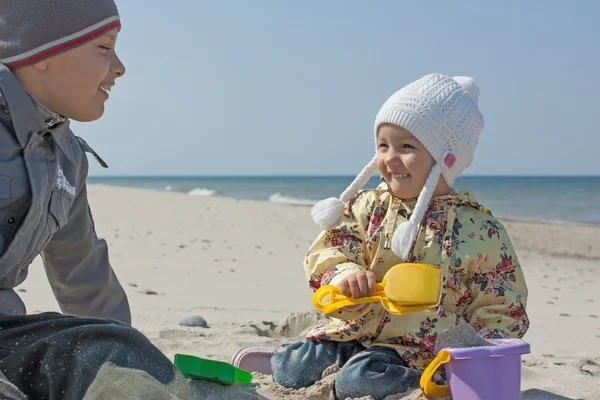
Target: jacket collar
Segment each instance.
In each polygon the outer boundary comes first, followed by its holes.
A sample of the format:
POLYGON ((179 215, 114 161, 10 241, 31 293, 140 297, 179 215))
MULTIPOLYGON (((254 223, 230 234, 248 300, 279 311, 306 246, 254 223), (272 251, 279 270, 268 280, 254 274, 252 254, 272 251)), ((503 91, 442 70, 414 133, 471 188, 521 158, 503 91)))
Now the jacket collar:
POLYGON ((0 119, 4 125, 16 135, 22 147, 26 147, 30 134, 35 133, 44 136, 50 134, 67 157, 71 163, 75 164, 74 152, 69 127, 69 120, 53 112, 43 105, 22 87, 12 72, 5 66, 0 63, 0 119), (11 113, 10 108, 17 111, 11 113))

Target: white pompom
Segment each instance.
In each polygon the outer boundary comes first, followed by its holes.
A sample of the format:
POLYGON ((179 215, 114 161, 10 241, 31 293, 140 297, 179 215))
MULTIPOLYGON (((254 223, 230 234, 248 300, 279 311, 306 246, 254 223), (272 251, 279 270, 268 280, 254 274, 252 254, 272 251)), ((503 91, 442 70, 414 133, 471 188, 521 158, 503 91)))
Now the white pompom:
POLYGON ((392 240, 392 250, 402 261, 407 261, 411 248, 416 237, 418 233, 418 225, 410 221, 408 221, 399 225, 393 235, 392 240))
POLYGON ((332 197, 318 202, 311 208, 311 215, 315 223, 324 229, 329 229, 338 222, 344 211, 344 202, 338 198, 334 198, 332 197))
POLYGON ((480 91, 478 86, 474 79, 470 77, 462 76, 456 76, 452 78, 460 84, 463 89, 469 93, 476 102, 478 102, 480 95, 480 91))

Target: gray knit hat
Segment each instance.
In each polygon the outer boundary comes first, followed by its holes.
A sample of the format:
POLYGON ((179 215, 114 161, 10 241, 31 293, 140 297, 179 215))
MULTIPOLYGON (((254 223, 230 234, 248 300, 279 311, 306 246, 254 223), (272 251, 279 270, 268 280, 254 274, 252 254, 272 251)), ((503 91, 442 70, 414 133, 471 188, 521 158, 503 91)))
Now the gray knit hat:
POLYGON ((0 0, 0 63, 12 69, 35 63, 49 57, 81 45, 97 37, 106 32, 120 27, 120 21, 118 11, 114 0, 0 0))

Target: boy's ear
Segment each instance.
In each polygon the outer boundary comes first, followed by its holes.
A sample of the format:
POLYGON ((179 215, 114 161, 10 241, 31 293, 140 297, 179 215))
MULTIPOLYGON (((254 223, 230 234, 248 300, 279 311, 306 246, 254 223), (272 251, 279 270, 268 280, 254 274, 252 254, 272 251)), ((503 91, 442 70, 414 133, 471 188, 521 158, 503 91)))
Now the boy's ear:
POLYGON ((38 62, 34 64, 33 65, 34 68, 39 71, 43 71, 47 69, 48 67, 48 59, 44 59, 44 60, 38 62))

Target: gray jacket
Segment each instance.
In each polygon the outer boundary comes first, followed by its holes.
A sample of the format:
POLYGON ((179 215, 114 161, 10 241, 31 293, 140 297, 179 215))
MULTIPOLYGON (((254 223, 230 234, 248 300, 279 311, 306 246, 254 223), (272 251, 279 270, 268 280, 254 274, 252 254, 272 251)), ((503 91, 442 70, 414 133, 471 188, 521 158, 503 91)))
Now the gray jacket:
POLYGON ((101 161, 95 152, 81 139, 76 137, 69 128, 69 120, 63 119, 49 123, 9 69, 0 63, 0 313, 11 314, 25 312, 14 305, 22 303, 13 289, 25 280, 29 266, 35 257, 41 254, 50 284, 63 313, 78 316, 115 319, 130 323, 131 319, 127 296, 111 268, 106 241, 97 237, 87 197, 86 182, 89 165, 84 151, 90 152, 101 161))

